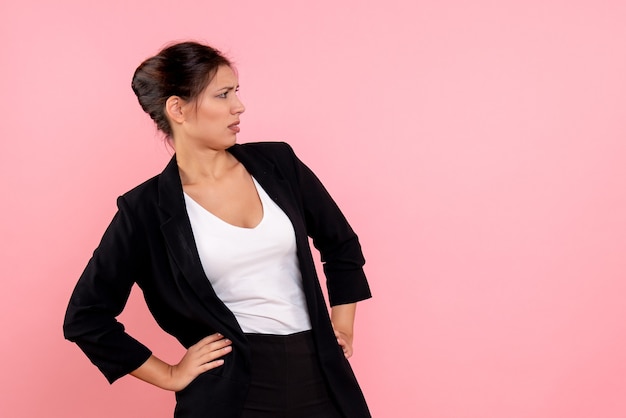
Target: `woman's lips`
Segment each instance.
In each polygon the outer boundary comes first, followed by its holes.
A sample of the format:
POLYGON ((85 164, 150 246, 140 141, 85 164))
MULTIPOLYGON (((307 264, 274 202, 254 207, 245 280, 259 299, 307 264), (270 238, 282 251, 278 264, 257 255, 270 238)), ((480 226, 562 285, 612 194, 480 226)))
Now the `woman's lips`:
POLYGON ((240 133, 239 122, 237 122, 228 126, 229 129, 236 133, 240 133))

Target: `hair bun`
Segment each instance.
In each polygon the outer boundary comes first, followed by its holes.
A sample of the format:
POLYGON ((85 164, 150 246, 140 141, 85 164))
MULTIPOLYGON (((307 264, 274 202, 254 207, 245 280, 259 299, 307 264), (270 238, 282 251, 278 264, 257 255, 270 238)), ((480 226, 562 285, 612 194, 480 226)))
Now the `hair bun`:
POLYGON ((184 42, 171 45, 161 50, 158 54, 143 61, 137 68, 133 76, 131 86, 142 108, 156 124, 157 128, 168 137, 172 137, 173 131, 165 113, 165 103, 170 96, 178 96, 187 101, 193 101, 198 97, 210 82, 219 67, 224 65, 231 66, 230 61, 222 55, 220 51, 209 46, 193 42, 184 42))

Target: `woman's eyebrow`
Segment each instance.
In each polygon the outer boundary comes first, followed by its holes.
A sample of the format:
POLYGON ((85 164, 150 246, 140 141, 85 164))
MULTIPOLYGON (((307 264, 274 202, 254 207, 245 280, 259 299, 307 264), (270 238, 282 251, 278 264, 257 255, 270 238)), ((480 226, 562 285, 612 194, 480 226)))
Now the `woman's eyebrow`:
POLYGON ((240 87, 238 86, 240 85, 235 85, 237 86, 227 86, 220 88, 217 90, 215 91, 220 91, 224 90, 229 91, 234 90, 240 87))

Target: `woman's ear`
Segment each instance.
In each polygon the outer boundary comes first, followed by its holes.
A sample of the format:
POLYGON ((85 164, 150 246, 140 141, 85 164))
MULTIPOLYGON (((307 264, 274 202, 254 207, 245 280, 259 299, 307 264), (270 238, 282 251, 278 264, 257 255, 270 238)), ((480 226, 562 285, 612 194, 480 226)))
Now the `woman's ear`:
POLYGON ((165 110, 166 114, 170 121, 180 124, 184 121, 185 117, 184 116, 183 108, 186 102, 177 96, 170 96, 166 101, 165 106, 165 110))

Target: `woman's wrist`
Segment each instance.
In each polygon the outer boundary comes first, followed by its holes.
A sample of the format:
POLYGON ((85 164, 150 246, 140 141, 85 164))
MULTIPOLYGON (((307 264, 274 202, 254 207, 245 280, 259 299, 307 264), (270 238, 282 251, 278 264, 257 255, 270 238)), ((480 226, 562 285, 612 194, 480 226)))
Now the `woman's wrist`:
POLYGON ((130 373, 132 376, 158 387, 162 389, 173 391, 179 390, 176 377, 175 366, 166 363, 153 355, 137 369, 130 373))

